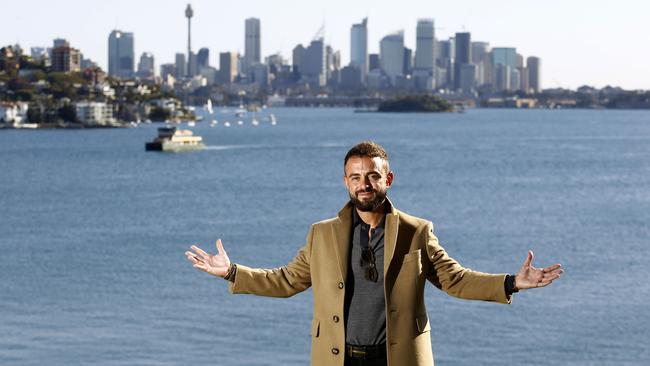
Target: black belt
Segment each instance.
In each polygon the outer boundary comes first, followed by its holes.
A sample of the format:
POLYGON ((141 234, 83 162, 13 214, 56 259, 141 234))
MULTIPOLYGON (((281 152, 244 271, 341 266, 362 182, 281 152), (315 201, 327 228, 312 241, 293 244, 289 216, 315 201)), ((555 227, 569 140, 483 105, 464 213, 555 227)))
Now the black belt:
POLYGON ((368 359, 373 359, 386 358, 386 346, 385 344, 365 346, 351 345, 346 345, 346 355, 351 358, 368 359))

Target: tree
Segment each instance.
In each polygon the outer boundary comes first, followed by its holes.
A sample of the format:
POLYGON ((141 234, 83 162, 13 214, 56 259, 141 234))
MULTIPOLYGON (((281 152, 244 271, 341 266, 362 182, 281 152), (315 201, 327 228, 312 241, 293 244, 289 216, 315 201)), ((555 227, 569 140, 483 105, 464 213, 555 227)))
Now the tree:
POLYGON ((76 110, 73 105, 69 104, 67 104, 58 109, 58 116, 66 122, 78 122, 76 111, 76 110))

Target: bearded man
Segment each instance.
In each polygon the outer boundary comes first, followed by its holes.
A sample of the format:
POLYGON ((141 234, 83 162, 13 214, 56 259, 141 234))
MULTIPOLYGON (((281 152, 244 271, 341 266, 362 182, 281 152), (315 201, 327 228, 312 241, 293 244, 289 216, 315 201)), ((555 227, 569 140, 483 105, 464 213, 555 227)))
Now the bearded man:
POLYGON ((462 299, 481 300, 509 304, 513 293, 526 289, 546 287, 563 273, 560 263, 541 269, 532 266, 533 254, 530 250, 517 275, 483 273, 464 268, 447 254, 434 234, 432 222, 406 214, 396 209, 386 196, 394 178, 386 151, 374 142, 364 141, 351 148, 345 157, 343 181, 348 191, 350 200, 335 218, 312 224, 306 243, 291 262, 284 267, 273 269, 255 269, 231 262, 219 239, 216 244, 218 253, 212 256, 194 245, 185 254, 195 268, 230 281, 230 292, 275 297, 288 297, 312 287, 314 300, 313 318, 311 328, 312 345, 311 362, 312 366, 410 366, 433 365, 429 318, 425 308, 423 292, 426 281, 449 294, 462 299))

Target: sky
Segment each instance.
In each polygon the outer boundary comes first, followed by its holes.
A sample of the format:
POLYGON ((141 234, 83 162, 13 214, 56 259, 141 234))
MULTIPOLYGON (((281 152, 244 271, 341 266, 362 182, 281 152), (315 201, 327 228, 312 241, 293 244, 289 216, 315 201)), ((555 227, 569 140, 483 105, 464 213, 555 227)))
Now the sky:
POLYGON ((114 29, 134 33, 136 68, 141 52, 153 52, 156 65, 173 62, 175 53, 187 51, 187 20, 183 13, 190 2, 194 10, 192 21, 192 47, 195 52, 201 47, 210 48, 210 65, 218 67, 218 52, 244 51, 244 20, 253 16, 261 20, 262 56, 279 52, 289 60, 292 48, 299 44, 307 45, 324 23, 325 27, 325 41, 341 53, 342 67, 349 62, 351 26, 368 16, 368 46, 371 53, 378 52, 380 38, 394 31, 404 29, 405 45, 415 51, 415 31, 417 19, 434 18, 437 39, 446 39, 458 32, 471 32, 472 41, 486 41, 493 47, 515 47, 524 57, 535 56, 542 58, 542 88, 574 88, 584 85, 599 87, 610 85, 631 89, 650 89, 650 0, 548 0, 544 1, 518 0, 487 1, 483 0, 450 1, 426 0, 333 0, 321 1, 299 0, 244 0, 228 1, 206 0, 113 0, 109 1, 87 0, 0 0, 0 47, 17 43, 27 50, 32 47, 51 47, 54 38, 64 38, 103 68, 107 68, 108 34, 114 29))

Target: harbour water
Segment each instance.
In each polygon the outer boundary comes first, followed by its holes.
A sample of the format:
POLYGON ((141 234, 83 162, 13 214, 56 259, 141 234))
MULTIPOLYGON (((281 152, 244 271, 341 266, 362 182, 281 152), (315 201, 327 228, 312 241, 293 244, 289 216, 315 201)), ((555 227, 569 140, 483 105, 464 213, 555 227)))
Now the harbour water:
POLYGON ((181 154, 145 153, 144 144, 156 135, 156 124, 120 130, 0 130, 0 365, 308 365, 312 298, 309 290, 288 300, 229 294, 225 282, 194 270, 182 254, 192 242, 213 252, 215 239, 222 238, 231 260, 256 267, 277 267, 289 261, 303 243, 310 223, 334 216, 348 196, 341 182, 343 157, 350 146, 363 139, 374 139, 388 149, 396 180, 388 194, 399 209, 434 221, 439 239, 448 252, 465 266, 487 272, 516 272, 529 248, 535 250, 535 264, 542 266, 559 262, 567 268, 563 278, 548 288, 516 294, 512 306, 453 299, 430 285, 425 294, 432 327, 431 335, 436 365, 650 365, 650 265, 650 112, 638 111, 470 110, 462 114, 392 114, 356 113, 349 109, 279 109, 271 111, 278 117, 276 127, 264 121, 266 111, 258 114, 260 126, 209 127, 209 119, 193 128, 207 146, 205 151, 181 154))

